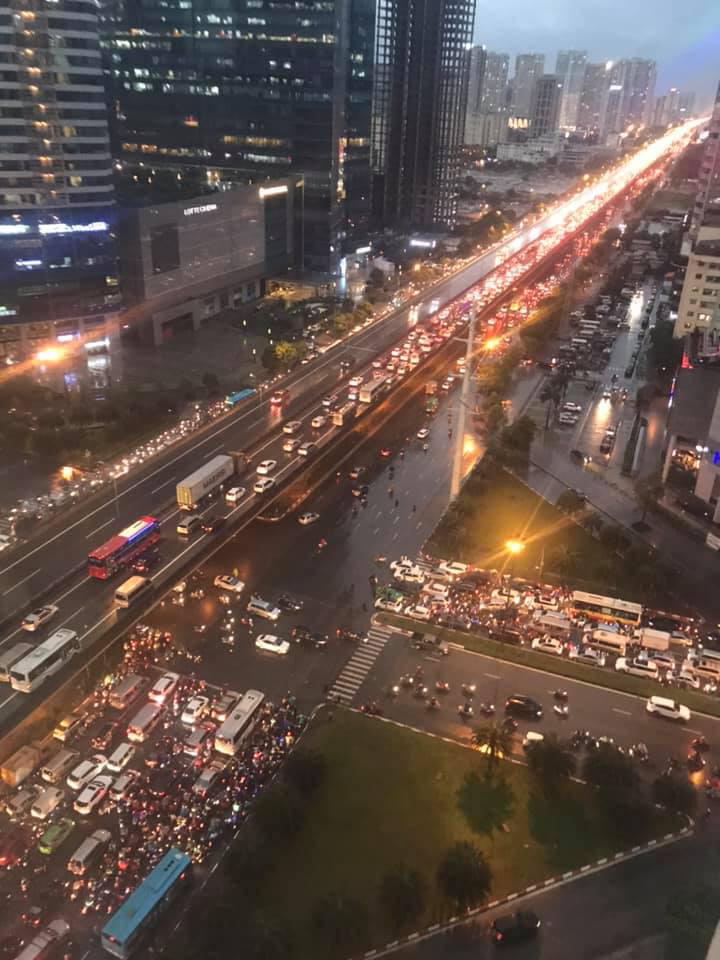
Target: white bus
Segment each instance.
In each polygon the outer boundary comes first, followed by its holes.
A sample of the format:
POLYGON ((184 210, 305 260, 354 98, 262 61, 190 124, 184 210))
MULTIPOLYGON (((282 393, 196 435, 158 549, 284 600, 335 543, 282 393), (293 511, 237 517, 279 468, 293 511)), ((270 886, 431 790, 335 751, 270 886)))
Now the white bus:
POLYGON ((260 716, 260 709, 264 700, 264 694, 254 690, 248 690, 217 731, 215 737, 215 748, 218 752, 232 756, 236 754, 241 744, 253 729, 260 716))
POLYGON ((25 657, 12 666, 10 673, 11 688, 20 692, 28 693, 40 686, 47 678, 56 672, 81 649, 77 633, 71 629, 61 628, 25 657))
POLYGON ((371 403, 388 390, 390 386, 389 377, 383 376, 364 383, 360 389, 359 396, 360 403, 371 403))

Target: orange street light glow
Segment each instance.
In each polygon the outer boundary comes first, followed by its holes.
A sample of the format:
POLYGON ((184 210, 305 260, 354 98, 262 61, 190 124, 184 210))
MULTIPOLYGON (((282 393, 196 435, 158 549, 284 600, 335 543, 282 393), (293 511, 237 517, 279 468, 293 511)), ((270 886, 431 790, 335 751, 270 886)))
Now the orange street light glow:
POLYGON ((500 338, 494 337, 489 339, 485 341, 483 345, 485 350, 494 350, 499 346, 500 342, 500 338))
POLYGON ((525 549, 525 545, 522 541, 510 539, 505 544, 507 550, 512 554, 518 554, 525 549))
POLYGON ((40 350, 36 355, 36 361, 40 363, 56 362, 62 358, 63 352, 61 348, 57 347, 50 347, 40 350))

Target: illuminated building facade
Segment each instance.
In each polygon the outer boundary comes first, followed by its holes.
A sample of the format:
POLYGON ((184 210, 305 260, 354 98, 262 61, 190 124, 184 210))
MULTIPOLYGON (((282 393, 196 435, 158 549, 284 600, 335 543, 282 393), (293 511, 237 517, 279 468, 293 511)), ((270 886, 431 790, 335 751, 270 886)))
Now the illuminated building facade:
POLYGON ((376 16, 371 157, 373 178, 373 212, 378 223, 428 228, 435 226, 453 227, 456 218, 467 96, 468 60, 475 10, 474 0, 378 0, 376 16))
MULTIPOLYGON (((301 3, 242 0, 222 4, 209 0, 162 4, 145 0, 126 0, 106 38, 106 53, 114 103, 113 133, 115 154, 125 164, 140 163, 199 169, 207 183, 252 182, 293 175, 304 181, 304 268, 330 275, 338 272, 345 226, 347 185, 345 165, 348 154, 348 65, 351 51, 363 56, 349 41, 351 0, 311 0, 301 3)), ((353 173, 358 173, 359 139, 368 135, 353 129, 353 173)), ((362 126, 361 111, 354 112, 353 123, 362 126)), ((364 69, 357 57, 352 61, 359 74, 364 69)))
POLYGON ((31 4, 5 4, 0 11, 0 97, 2 101, 0 137, 0 362, 18 361, 46 343, 59 342, 104 352, 107 337, 115 335, 120 302, 114 222, 115 210, 105 96, 100 54, 97 4, 91 0, 36 0, 31 4))

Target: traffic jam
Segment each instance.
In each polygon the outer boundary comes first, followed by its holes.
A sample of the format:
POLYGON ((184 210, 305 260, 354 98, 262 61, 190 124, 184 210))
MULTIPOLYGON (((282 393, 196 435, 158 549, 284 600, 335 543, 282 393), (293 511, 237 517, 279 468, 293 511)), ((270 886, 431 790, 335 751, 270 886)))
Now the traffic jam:
POLYGON ((196 866, 204 863, 230 840, 246 817, 250 804, 277 770, 306 723, 290 696, 273 705, 259 692, 213 688, 189 674, 180 672, 182 655, 167 632, 139 625, 125 641, 122 662, 75 710, 60 720, 49 738, 26 745, 5 761, 1 770, 4 784, 0 833, 0 895, 5 903, 0 929, 0 956, 23 957, 35 938, 50 938, 66 957, 82 956, 100 930, 164 855, 179 847, 196 866), (47 928, 56 932, 61 943, 55 942, 47 928))

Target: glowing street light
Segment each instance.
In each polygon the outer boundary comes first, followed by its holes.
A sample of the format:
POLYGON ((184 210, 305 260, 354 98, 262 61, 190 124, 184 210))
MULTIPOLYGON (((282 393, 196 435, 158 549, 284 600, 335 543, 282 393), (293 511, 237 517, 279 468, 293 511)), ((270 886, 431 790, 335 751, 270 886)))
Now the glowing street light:
POLYGON ((483 348, 488 351, 491 351, 497 348, 500 344, 500 338, 494 337, 486 340, 483 344, 483 348))
POLYGON ((59 361, 63 356, 63 350, 59 347, 49 347, 38 351, 35 358, 38 363, 53 363, 59 361))
POLYGON ((525 549, 525 545, 522 541, 515 539, 510 539, 506 541, 505 546, 508 551, 512 555, 516 555, 520 553, 525 549))

